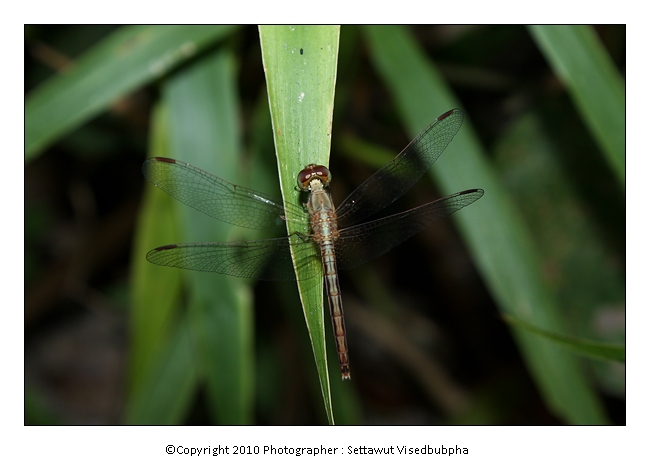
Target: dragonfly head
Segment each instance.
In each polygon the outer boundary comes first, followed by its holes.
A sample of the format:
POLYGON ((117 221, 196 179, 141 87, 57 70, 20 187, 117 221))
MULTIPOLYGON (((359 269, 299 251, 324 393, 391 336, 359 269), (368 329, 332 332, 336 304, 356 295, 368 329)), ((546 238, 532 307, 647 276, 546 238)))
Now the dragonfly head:
POLYGON ((297 179, 299 187, 303 191, 309 191, 310 185, 313 180, 318 180, 325 186, 329 185, 331 178, 331 174, 328 168, 322 165, 310 164, 299 173, 297 179))

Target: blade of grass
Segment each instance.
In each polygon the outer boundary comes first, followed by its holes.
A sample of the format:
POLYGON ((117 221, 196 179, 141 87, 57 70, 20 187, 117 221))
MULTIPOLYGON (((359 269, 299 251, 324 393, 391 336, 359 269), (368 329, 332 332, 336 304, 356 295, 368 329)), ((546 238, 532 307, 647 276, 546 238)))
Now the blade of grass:
POLYGON ((625 181, 625 91, 624 82, 611 59, 595 33, 593 27, 581 25, 548 25, 544 26, 530 26, 529 30, 559 78, 564 83, 584 120, 609 161, 611 167, 623 185, 625 181))
MULTIPOLYGON (((208 408, 217 422, 224 424, 246 424, 252 422, 253 414, 254 359, 252 315, 252 294, 247 281, 218 274, 182 271, 189 295, 187 312, 198 348, 200 372, 206 383, 208 408)), ((169 107, 172 156, 234 182, 238 184, 239 147, 239 107, 236 102, 237 92, 235 88, 237 72, 230 51, 220 50, 172 76, 164 85, 163 96, 169 107)), ((182 204, 176 203, 181 219, 184 242, 228 241, 233 226, 209 218, 182 204)))
MULTIPOLYGON (((145 260, 146 252, 164 242, 178 242, 179 236, 173 219, 161 219, 171 208, 173 201, 171 197, 152 187, 147 187, 136 232, 132 263, 132 295, 129 336, 130 344, 128 393, 125 412, 125 422, 129 424, 179 424, 187 414, 198 382, 188 324, 173 320, 178 311, 181 288, 181 273, 180 269, 170 268, 165 273, 145 260)), ((165 108, 158 106, 153 111, 150 149, 164 155, 169 155, 167 119, 165 108)))
MULTIPOLYGON (((541 259, 543 270, 542 279, 553 295, 572 335, 608 344, 624 345, 625 272, 623 244, 617 244, 617 240, 624 236, 625 205, 619 182, 606 163, 593 163, 593 157, 601 154, 566 97, 557 96, 544 101, 534 108, 517 116, 492 144, 494 168, 501 174, 501 181, 516 202, 541 259)), ((583 359, 581 363, 588 365, 590 379, 609 394, 625 394, 624 372, 618 364, 583 359)))
MULTIPOLYGON (((541 282, 539 260, 526 229, 504 189, 489 168, 486 157, 467 120, 443 156, 430 172, 445 193, 478 187, 485 189, 485 196, 481 201, 453 216, 474 256, 487 285, 503 310, 518 315, 540 327, 563 333, 564 328, 555 304, 548 291, 541 282)), ((460 105, 440 75, 419 49, 404 27, 365 27, 365 31, 371 50, 371 56, 379 73, 392 93, 397 107, 412 136, 416 135, 435 117, 447 110, 460 105)), ((549 341, 521 330, 515 330, 514 335, 531 371, 550 409, 563 419, 571 423, 584 424, 607 423, 605 415, 598 399, 589 386, 575 358, 549 341)))
POLYGON ((540 335, 568 348, 576 353, 605 361, 625 363, 625 347, 622 345, 606 343, 585 339, 572 337, 553 332, 537 327, 517 318, 507 315, 502 315, 502 319, 508 323, 519 327, 523 329, 540 335))
MULTIPOLYGON (((287 202, 296 203, 299 196, 295 190, 297 174, 308 164, 315 163, 327 166, 329 161, 334 94, 338 51, 339 27, 329 26, 260 26, 260 35, 262 54, 267 84, 283 199, 287 202)), ((301 269, 297 266, 298 287, 315 358, 325 406, 330 423, 334 423, 325 348, 324 310, 322 279, 315 285, 313 279, 306 285, 301 279, 301 269)), ((288 233, 305 232, 288 223, 288 233)))
POLYGON ((119 29, 76 61, 73 66, 50 80, 28 95, 25 105, 25 161, 30 160, 52 143, 109 107, 112 102, 151 81, 158 79, 183 62, 193 57, 208 46, 231 33, 237 27, 229 26, 130 26, 119 29))
POLYGON ((161 424, 181 424, 187 416, 192 402, 192 397, 196 392, 198 382, 193 337, 188 320, 179 320, 170 333, 169 338, 156 354, 151 366, 138 382, 137 390, 131 392, 125 411, 125 423, 130 424, 144 425, 161 424))

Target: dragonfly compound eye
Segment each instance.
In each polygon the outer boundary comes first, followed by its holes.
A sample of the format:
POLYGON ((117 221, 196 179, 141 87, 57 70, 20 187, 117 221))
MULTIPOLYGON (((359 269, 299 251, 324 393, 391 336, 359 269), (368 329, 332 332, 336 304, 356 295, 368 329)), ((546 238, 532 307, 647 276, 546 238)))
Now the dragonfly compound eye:
POLYGON ((328 168, 324 166, 320 165, 311 164, 306 167, 299 173, 297 178, 298 184, 301 190, 306 191, 309 189, 309 185, 311 181, 315 179, 319 179, 324 185, 328 185, 331 180, 331 174, 328 168))

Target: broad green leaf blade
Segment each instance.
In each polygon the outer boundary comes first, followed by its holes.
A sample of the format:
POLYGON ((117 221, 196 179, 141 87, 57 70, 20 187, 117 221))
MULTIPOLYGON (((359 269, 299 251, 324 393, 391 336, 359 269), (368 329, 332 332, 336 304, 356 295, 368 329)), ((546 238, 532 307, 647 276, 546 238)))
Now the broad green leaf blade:
POLYGON ((502 315, 503 319, 510 324, 540 335, 553 341, 560 345, 564 346, 577 353, 589 357, 606 361, 624 363, 625 361, 625 347, 622 345, 606 343, 585 339, 572 337, 553 332, 537 327, 517 318, 507 315, 502 315))
POLYGON ((146 83, 158 79, 183 62, 193 57, 212 43, 231 33, 236 28, 232 26, 128 26, 118 30, 76 61, 74 65, 61 74, 53 78, 27 96, 25 107, 25 157, 27 161, 61 137, 109 107, 111 103, 146 83))
MULTIPOLYGON (((519 316, 537 326, 564 333, 563 325, 555 304, 540 278, 539 260, 526 229, 504 189, 489 168, 487 160, 467 118, 459 133, 430 172, 445 193, 449 194, 463 189, 480 187, 486 191, 483 199, 453 216, 475 257, 484 279, 503 310, 519 316)), ((452 108, 461 106, 435 68, 421 52, 404 27, 365 27, 371 51, 372 60, 392 93, 398 109, 411 135, 415 136, 438 115, 452 108)), ((551 410, 568 422, 582 424, 607 423, 598 399, 589 386, 575 358, 549 341, 518 329, 515 337, 534 377, 551 410)))
POLYGON ((125 423, 130 424, 146 425, 159 424, 181 424, 187 416, 192 402, 192 397, 196 392, 198 380, 193 336, 187 320, 179 320, 170 332, 168 341, 156 354, 151 366, 138 382, 136 390, 131 392, 126 408, 125 423))
MULTIPOLYGON (((132 260, 132 295, 129 336, 130 336, 129 375, 125 422, 131 424, 179 424, 187 414, 198 382, 193 348, 187 323, 173 321, 178 312, 181 289, 181 270, 172 268, 165 272, 145 260, 146 252, 164 242, 178 242, 180 236, 169 212, 173 202, 172 198, 151 186, 146 188, 138 226, 135 235, 135 242, 132 260)), ((150 149, 166 156, 169 152, 166 138, 168 134, 166 111, 160 106, 155 108, 152 117, 152 129, 150 149)))
MULTIPOLYGON (((625 288, 624 244, 618 245, 615 236, 624 236, 625 202, 620 183, 605 164, 592 164, 593 157, 600 155, 597 146, 581 123, 578 115, 567 111, 571 106, 564 97, 548 100, 511 120, 509 126, 493 144, 493 162, 503 184, 516 202, 539 254, 544 271, 541 276, 548 289, 552 291, 561 313, 568 321, 571 334, 603 343, 623 345, 625 338, 624 324, 625 288), (613 235, 603 235, 604 228, 613 235)), ((590 380, 608 393, 624 394, 624 373, 619 365, 583 360, 589 367, 590 380)))
MULTIPOLYGON (((299 194, 295 191, 297 174, 307 165, 313 163, 327 166, 329 162, 335 81, 338 54, 339 26, 260 26, 262 55, 266 77, 282 193, 285 202, 299 203, 299 194)), ((333 423, 325 343, 323 287, 321 282, 301 281, 301 270, 297 266, 298 285, 304 312, 318 370, 325 406, 329 421, 333 423)), ((294 229, 289 223, 288 233, 305 232, 301 229, 294 229)))
POLYGON ((585 122, 608 159, 611 167, 621 182, 625 184, 625 93, 624 82, 604 47, 599 40, 593 28, 589 26, 549 25, 545 26, 531 26, 529 30, 560 79, 566 86, 585 122))
MULTIPOLYGON (((247 424, 253 421, 253 403, 254 361, 252 313, 252 294, 247 281, 219 274, 183 271, 182 275, 190 295, 187 313, 198 349, 200 372, 206 383, 208 407, 216 421, 223 424, 247 424)), ((170 77, 163 90, 163 96, 169 108, 172 156, 235 183, 239 182, 238 169, 240 150, 238 126, 240 122, 235 85, 237 73, 232 56, 228 50, 221 50, 170 77)), ((229 241, 232 226, 210 218, 180 203, 176 203, 181 219, 183 242, 229 241)), ((167 268, 160 268, 160 272, 167 272, 167 268)))

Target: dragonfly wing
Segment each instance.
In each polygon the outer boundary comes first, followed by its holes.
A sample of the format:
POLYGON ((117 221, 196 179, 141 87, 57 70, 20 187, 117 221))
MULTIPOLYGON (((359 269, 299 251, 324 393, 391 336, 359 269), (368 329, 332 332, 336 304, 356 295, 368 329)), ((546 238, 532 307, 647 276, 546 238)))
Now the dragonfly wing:
POLYGON ((251 189, 236 185, 189 164, 172 159, 160 157, 146 159, 143 165, 143 174, 150 182, 176 199, 212 217, 237 226, 254 229, 277 231, 285 231, 287 212, 290 219, 307 220, 303 211, 296 206, 287 206, 286 211, 281 201, 251 189))
POLYGON ((163 246, 149 251, 146 257, 149 262, 160 265, 207 272, 213 272, 238 277, 277 281, 296 280, 289 246, 293 245, 298 257, 298 265, 307 268, 306 279, 318 275, 322 266, 318 249, 312 241, 306 241, 293 236, 289 237, 256 241, 222 243, 218 242, 177 244, 163 246))
POLYGON ((371 176, 348 196, 340 205, 337 210, 339 221, 339 228, 348 227, 374 214, 395 201, 414 185, 437 159, 451 141, 462 125, 463 117, 462 110, 454 109, 440 116, 423 131, 392 160, 371 176))
POLYGON ((457 193, 407 211, 341 230, 339 238, 336 242, 337 263, 341 269, 351 269, 385 253, 395 246, 437 221, 467 206, 482 197, 485 192, 481 189, 474 189, 457 193))

